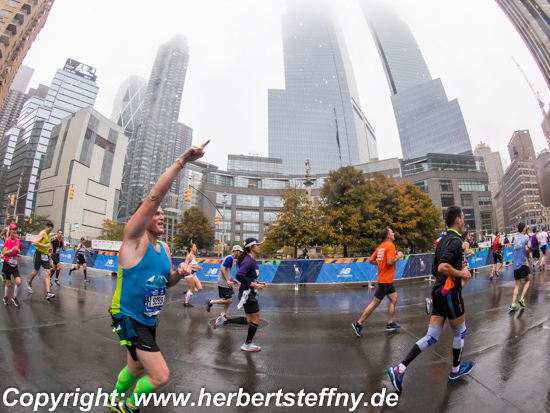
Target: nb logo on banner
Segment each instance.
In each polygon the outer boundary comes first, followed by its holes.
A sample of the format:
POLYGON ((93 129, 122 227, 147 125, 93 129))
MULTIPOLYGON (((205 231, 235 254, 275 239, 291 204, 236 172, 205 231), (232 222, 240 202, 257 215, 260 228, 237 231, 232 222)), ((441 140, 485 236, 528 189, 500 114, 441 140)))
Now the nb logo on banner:
POLYGON ((213 268, 209 269, 206 275, 206 276, 210 276, 213 277, 218 275, 218 268, 213 268))
POLYGON ((115 265, 114 264, 114 260, 113 259, 109 259, 108 261, 107 259, 106 265, 111 266, 115 265))
POLYGON ((351 273, 351 268, 347 267, 348 268, 343 268, 340 272, 338 276, 339 277, 352 277, 353 275, 351 273))

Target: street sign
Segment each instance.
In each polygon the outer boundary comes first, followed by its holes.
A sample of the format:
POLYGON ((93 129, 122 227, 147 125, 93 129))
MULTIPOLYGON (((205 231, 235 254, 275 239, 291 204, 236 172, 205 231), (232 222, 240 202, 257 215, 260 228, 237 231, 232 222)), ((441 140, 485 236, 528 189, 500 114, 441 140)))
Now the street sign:
POLYGON ((75 222, 74 224, 74 228, 76 229, 79 228, 79 224, 75 222))

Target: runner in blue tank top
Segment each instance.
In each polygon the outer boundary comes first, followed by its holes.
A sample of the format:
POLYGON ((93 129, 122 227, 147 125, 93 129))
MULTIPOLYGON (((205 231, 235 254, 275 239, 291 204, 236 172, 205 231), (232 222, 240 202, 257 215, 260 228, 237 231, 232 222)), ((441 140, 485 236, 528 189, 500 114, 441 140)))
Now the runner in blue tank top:
POLYGON ((145 200, 132 217, 125 228, 123 241, 119 253, 119 269, 117 285, 112 304, 112 314, 114 331, 118 332, 121 344, 127 347, 127 366, 120 372, 114 391, 118 392, 115 401, 109 400, 109 406, 112 411, 126 413, 139 412, 139 399, 163 387, 168 382, 169 370, 156 342, 156 318, 162 309, 167 288, 176 285, 182 277, 191 274, 191 267, 185 263, 180 264, 177 271, 171 272, 171 255, 168 246, 157 239, 164 233, 164 216, 160 205, 178 174, 186 163, 200 159, 204 154, 204 148, 209 141, 199 146, 191 147, 173 163, 159 179, 145 200), (127 392, 137 382, 134 392, 125 402, 119 402, 127 392))

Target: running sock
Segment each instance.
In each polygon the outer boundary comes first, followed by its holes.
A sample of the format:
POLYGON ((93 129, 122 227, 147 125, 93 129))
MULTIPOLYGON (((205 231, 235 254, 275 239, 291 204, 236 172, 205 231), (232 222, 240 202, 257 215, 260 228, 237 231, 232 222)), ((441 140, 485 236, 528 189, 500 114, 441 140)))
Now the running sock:
POLYGON ((87 270, 85 269, 83 270, 85 278, 87 278, 87 270))
POLYGON ((7 297, 9 292, 9 287, 5 286, 5 292, 4 296, 7 297))
POLYGON ((233 318, 226 318, 227 322, 230 323, 244 325, 248 324, 246 317, 235 317, 233 318))
POLYGON ((399 373, 403 374, 405 372, 406 368, 406 367, 402 362, 401 365, 400 363, 398 367, 399 369, 399 373))
POLYGON ((188 304, 190 300, 190 299, 193 294, 191 291, 187 291, 187 292, 185 296, 185 304, 188 304))
POLYGON ((118 374, 118 380, 114 388, 117 392, 117 399, 121 398, 121 395, 126 392, 130 388, 131 388, 138 378, 131 375, 128 370, 127 366, 118 374))
POLYGON ((226 313, 225 312, 221 312, 220 316, 225 317, 226 315, 226 313))
POLYGON ((257 330, 258 326, 258 324, 251 322, 249 325, 248 332, 247 341, 246 339, 246 344, 248 344, 252 343, 253 338, 257 330))
POLYGON ((156 389, 151 386, 147 380, 147 376, 143 376, 137 383, 134 392, 131 397, 127 401, 127 406, 129 402, 132 406, 139 407, 137 404, 141 397, 139 396, 150 394, 156 392, 156 389))
POLYGON ((76 267, 72 267, 70 271, 75 271, 76 269, 76 267))
POLYGON ((59 278, 60 270, 56 270, 56 279, 58 279, 59 278))
POLYGON ((433 344, 435 344, 438 340, 442 330, 442 327, 435 325, 429 325, 428 332, 423 338, 419 339, 401 363, 406 367, 424 350, 433 344))
POLYGON ((460 367, 460 363, 462 352, 462 348, 458 349, 453 348, 453 363, 452 372, 454 373, 458 373, 460 367))
POLYGON ((16 284, 14 288, 14 290, 13 297, 17 297, 18 295, 18 291, 19 293, 20 286, 19 286, 16 284))

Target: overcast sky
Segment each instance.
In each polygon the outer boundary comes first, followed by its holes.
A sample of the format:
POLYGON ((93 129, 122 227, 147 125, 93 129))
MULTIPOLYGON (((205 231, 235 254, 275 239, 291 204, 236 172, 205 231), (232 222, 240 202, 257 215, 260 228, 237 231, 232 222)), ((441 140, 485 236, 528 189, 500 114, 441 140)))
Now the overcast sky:
MULTIPOLYGON (((132 74, 148 79, 158 46, 177 34, 186 35, 190 48, 190 61, 185 83, 179 120, 194 128, 194 143, 212 139, 204 160, 225 169, 227 153, 245 154, 260 153, 268 157, 267 92, 268 88, 284 88, 283 58, 280 17, 285 10, 286 0, 167 0, 160 2, 140 0, 96 0, 92 2, 79 0, 56 0, 47 22, 23 63, 36 69, 30 85, 50 84, 55 72, 69 57, 97 68, 98 82, 100 89, 95 108, 107 117, 111 116, 115 94, 124 80, 132 74)), ((527 83, 513 61, 514 56, 545 103, 550 101, 550 92, 532 56, 512 25, 494 0, 392 0, 402 19, 409 24, 427 63, 433 78, 441 77, 449 99, 458 98, 473 147, 482 140, 508 159, 506 146, 515 130, 529 129, 537 152, 547 147, 540 125, 542 118, 538 104, 527 83)), ((330 0, 344 30, 353 65, 363 111, 376 131, 380 158, 401 157, 401 151, 387 83, 373 40, 357 0, 330 0)))

